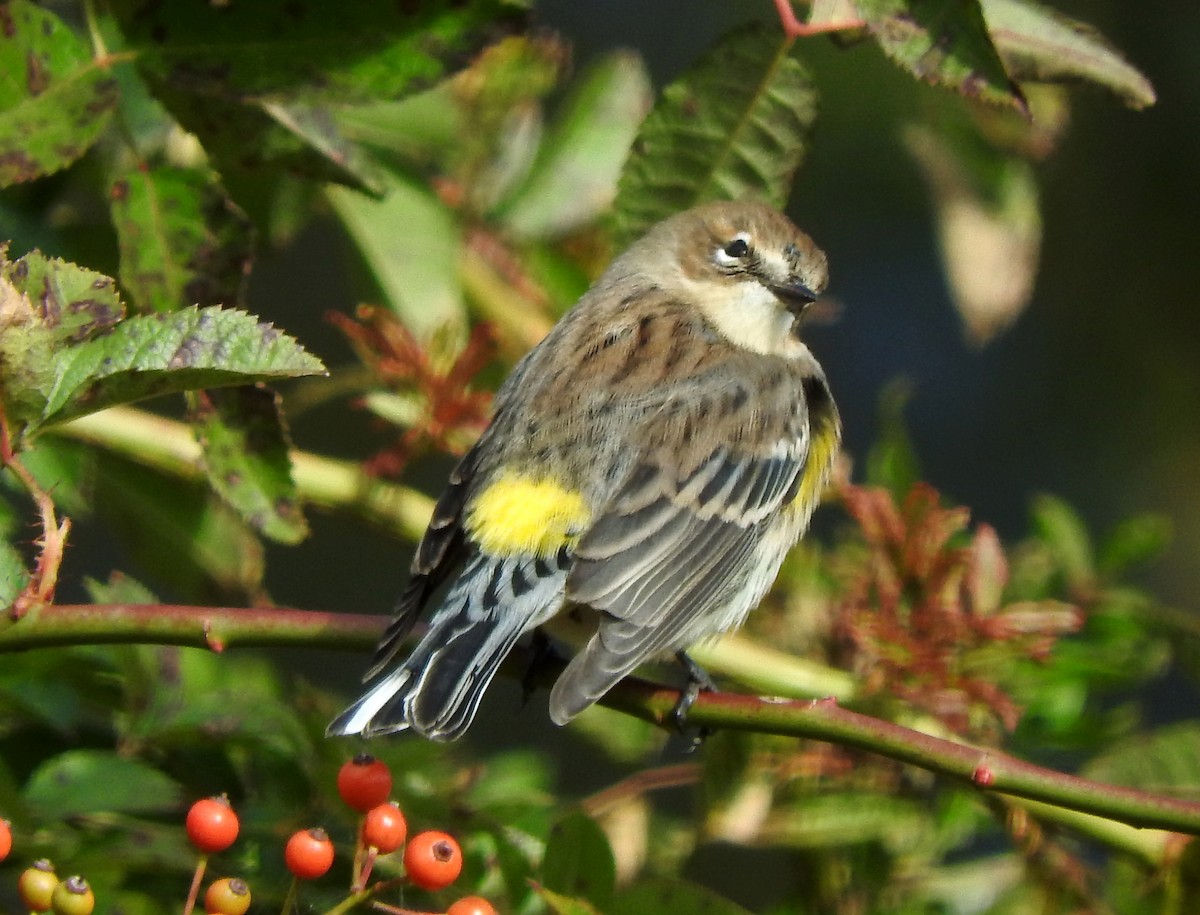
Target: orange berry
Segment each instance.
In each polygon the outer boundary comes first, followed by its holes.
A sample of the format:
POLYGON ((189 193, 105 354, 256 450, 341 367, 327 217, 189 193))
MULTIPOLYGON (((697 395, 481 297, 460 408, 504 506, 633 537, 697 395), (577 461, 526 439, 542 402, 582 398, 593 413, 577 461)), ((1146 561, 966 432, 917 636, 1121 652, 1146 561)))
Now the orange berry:
POLYGON ((0 861, 2 861, 10 854, 12 847, 12 835, 10 822, 4 819, 0 818, 0 861))
POLYGON ((222 851, 229 847, 236 839, 239 831, 239 821, 226 796, 202 799, 194 803, 188 812, 186 820, 187 835, 194 846, 203 853, 213 853, 222 851))
POLYGON ((496 910, 487 899, 477 896, 462 897, 450 905, 445 915, 497 915, 496 910))
POLYGON ((405 817, 397 805, 393 803, 385 803, 377 806, 368 811, 364 819, 362 830, 362 844, 375 847, 381 854, 388 854, 398 849, 404 842, 407 835, 407 825, 405 817))
POLYGON ((450 885, 460 874, 463 863, 461 850, 455 839, 446 833, 438 831, 426 831, 415 836, 408 842, 404 854, 404 863, 408 879, 417 886, 429 890, 438 890, 450 885))
POLYGON ((392 786, 392 778, 388 765, 368 754, 363 753, 344 763, 337 774, 337 789, 343 801, 353 809, 363 813, 387 801, 391 794, 392 786))
POLYGON ((330 868, 334 859, 334 847, 325 830, 317 828, 295 832, 289 839, 285 847, 284 855, 287 868, 297 879, 310 880, 323 876, 330 868))

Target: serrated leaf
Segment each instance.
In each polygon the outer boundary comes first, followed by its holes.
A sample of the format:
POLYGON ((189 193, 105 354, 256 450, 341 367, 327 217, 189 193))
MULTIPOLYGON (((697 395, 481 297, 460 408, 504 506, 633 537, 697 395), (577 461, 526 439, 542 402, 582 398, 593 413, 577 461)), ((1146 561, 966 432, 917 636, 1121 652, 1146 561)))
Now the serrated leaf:
POLYGON ((434 84, 454 63, 468 59, 503 26, 516 28, 523 20, 524 4, 510 0, 429 0, 398 4, 385 0, 360 0, 351 4, 332 4, 319 0, 260 0, 245 4, 165 4, 151 0, 117 0, 112 4, 131 46, 137 50, 140 68, 196 94, 229 98, 352 102, 395 97, 434 84))
POLYGON ((264 564, 262 545, 232 510, 217 500, 202 486, 162 475, 108 453, 99 454, 95 501, 98 514, 104 518, 131 557, 138 574, 153 579, 154 586, 182 595, 186 601, 253 600, 259 593, 264 564))
POLYGON ((1132 108, 1139 109, 1155 104, 1156 96, 1153 86, 1141 72, 1131 65, 1094 28, 1030 0, 980 0, 989 30, 1010 75, 1019 81, 1053 81, 1086 80, 1108 88, 1132 108))
POLYGON ((389 305, 406 326, 425 337, 441 326, 465 321, 459 263, 461 254, 460 231, 453 213, 422 184, 391 172, 384 177, 385 194, 378 200, 341 187, 331 187, 326 191, 329 201, 359 249, 389 305))
POLYGON ((553 237, 567 233, 594 220, 612 204, 623 163, 650 102, 650 85, 641 58, 624 50, 608 56, 593 66, 565 104, 558 120, 549 130, 526 179, 501 208, 497 217, 519 235, 528 238, 553 237))
POLYGON ((620 181, 615 204, 615 243, 622 248, 656 222, 706 200, 756 198, 782 208, 790 192, 793 175, 803 159, 817 102, 811 77, 792 45, 775 29, 756 24, 732 32, 676 81, 667 87, 641 127, 620 181))
POLYGON ((983 346, 1017 319, 1031 300, 1038 266, 1042 236, 1039 194, 1032 166, 1022 157, 1010 155, 976 138, 961 138, 953 144, 934 131, 913 126, 905 132, 906 142, 929 184, 936 208, 941 254, 954 302, 971 341, 983 346))
POLYGON ((7 261, 7 247, 0 244, 0 390, 8 420, 15 425, 24 425, 37 420, 45 406, 45 394, 54 384, 54 358, 64 346, 103 330, 119 320, 124 311, 111 278, 57 259, 47 258, 35 250, 14 262, 7 261))
POLYGON ((605 834, 591 818, 580 812, 573 812, 559 820, 552 829, 547 844, 541 870, 542 883, 545 888, 570 897, 585 899, 601 911, 605 911, 614 891, 616 874, 614 857, 605 834))
POLYGON ((855 0, 856 8, 866 21, 868 29, 888 57, 919 79, 951 88, 965 96, 1025 110, 1026 104, 1020 89, 1009 76, 993 43, 978 0, 855 0))
POLYGON ((233 388, 198 393, 193 397, 192 426, 202 447, 206 475, 215 492, 258 532, 277 542, 295 545, 307 536, 308 530, 297 500, 289 456, 290 445, 277 394, 264 386, 239 386, 233 388))
POLYGON ((116 81, 93 58, 89 48, 70 31, 57 16, 28 0, 11 0, 0 5, 0 135, 0 187, 14 184, 55 172, 81 157, 105 129, 117 101, 116 81))
POLYGON ((707 888, 680 880, 662 879, 650 879, 641 881, 617 893, 605 915, 644 915, 649 912, 658 915, 750 915, 750 911, 707 888))
POLYGON ((158 770, 139 761, 119 756, 114 752, 97 750, 70 750, 48 760, 31 775, 25 790, 26 801, 44 818, 50 820, 103 812, 164 812, 177 807, 181 800, 181 790, 173 780, 158 770))
POLYGON ((111 210, 120 249, 120 276, 123 287, 139 310, 146 312, 169 312, 188 306, 241 305, 252 252, 251 228, 247 219, 231 202, 209 174, 196 169, 162 167, 148 170, 133 169, 113 183, 110 194, 111 210))
POLYGON ((256 381, 323 373, 324 365, 289 336, 241 311, 211 307, 185 309, 177 312, 133 317, 121 322, 108 333, 57 354, 54 365, 55 383, 47 393, 42 423, 62 421, 106 407, 164 393, 249 383, 256 381))

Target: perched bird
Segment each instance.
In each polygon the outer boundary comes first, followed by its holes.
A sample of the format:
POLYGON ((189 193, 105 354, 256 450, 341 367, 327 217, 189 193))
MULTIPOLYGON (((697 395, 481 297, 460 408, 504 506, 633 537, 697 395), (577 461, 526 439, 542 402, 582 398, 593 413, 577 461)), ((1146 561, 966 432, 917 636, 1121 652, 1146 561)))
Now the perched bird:
POLYGON ((569 607, 595 610, 595 632, 558 678, 549 696, 550 717, 564 725, 642 663, 738 626, 771 586, 786 553, 802 534, 826 483, 840 443, 840 423, 823 371, 798 334, 801 315, 827 284, 826 255, 785 217, 763 204, 719 201, 699 206, 656 225, 619 257, 541 342, 519 362, 496 396, 492 423, 452 473, 413 561, 411 578, 366 676, 367 691, 329 725, 329 735, 375 735, 409 729, 438 741, 457 738, 467 729, 498 666, 519 638, 569 607), (398 658, 403 641, 435 592, 439 593, 424 637, 406 658, 398 658))

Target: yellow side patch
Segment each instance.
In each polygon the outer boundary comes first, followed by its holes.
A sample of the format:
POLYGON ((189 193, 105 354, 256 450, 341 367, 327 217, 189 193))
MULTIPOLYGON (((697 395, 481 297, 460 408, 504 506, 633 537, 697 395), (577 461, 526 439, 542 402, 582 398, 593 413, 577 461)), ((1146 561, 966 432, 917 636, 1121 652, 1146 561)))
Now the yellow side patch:
POLYGON ((548 480, 533 480, 504 471, 473 502, 466 520, 466 527, 471 536, 488 553, 501 556, 522 555, 551 556, 564 545, 574 543, 592 517, 581 494, 548 480))
POLYGON ((798 491, 793 506, 807 517, 815 507, 822 495, 835 459, 839 444, 839 438, 835 424, 826 418, 813 426, 808 457, 798 491))

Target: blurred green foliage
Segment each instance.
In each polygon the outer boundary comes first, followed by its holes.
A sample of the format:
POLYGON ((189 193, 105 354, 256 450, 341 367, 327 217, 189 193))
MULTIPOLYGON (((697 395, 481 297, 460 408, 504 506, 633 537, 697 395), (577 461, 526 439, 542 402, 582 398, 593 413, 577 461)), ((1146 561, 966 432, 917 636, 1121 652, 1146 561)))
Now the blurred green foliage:
MULTIPOLYGON (((0 520, 0 599, 18 608, 49 595, 60 558, 39 540, 57 511, 98 526, 121 543, 129 569, 90 583, 93 603, 155 603, 155 588, 177 600, 267 603, 264 540, 291 545, 305 537, 304 486, 293 480, 286 415, 266 383, 325 370, 290 336, 241 310, 257 259, 295 241, 315 219, 336 220, 377 305, 334 320, 359 359, 293 390, 304 405, 361 403, 375 422, 373 469, 400 475, 434 449, 456 450, 477 431, 486 388, 574 301, 616 248, 668 213, 710 197, 755 196, 783 207, 809 145, 820 94, 799 43, 762 24, 737 27, 654 97, 642 59, 616 51, 574 74, 566 41, 530 27, 525 4, 503 0, 340 5, 298 0, 246 4, 62 3, 52 11, 25 0, 0 3, 0 234, 12 236, 0 266, 0 402, 6 434, 0 520), (177 456, 148 447, 134 460, 71 440, 69 418, 180 391, 203 456, 205 484, 178 472, 177 456), (30 494, 44 530, 30 537, 30 494)), ((505 912, 956 912, 1192 911, 1196 900, 1194 852, 1180 841, 983 794, 860 751, 763 735, 717 733, 696 757, 662 758, 665 737, 640 721, 597 707, 574 727, 576 757, 627 775, 586 798, 563 793, 548 749, 510 746, 490 752, 399 739, 371 745, 398 775, 394 794, 415 828, 443 828, 462 837, 468 863, 457 888, 419 900, 439 910, 467 891, 488 895, 505 912), (687 809, 655 802, 657 788, 689 788, 687 809)), ((1196 627, 1130 582, 1168 539, 1162 518, 1132 518, 1097 541, 1072 507, 1048 495, 1035 500, 1027 537, 1009 545, 923 484, 899 386, 886 393, 862 485, 838 482, 838 530, 801 546, 750 627, 751 637, 810 659, 831 685, 852 674, 857 707, 1101 779, 1186 796, 1196 793, 1200 732, 1191 721, 1156 727, 1143 688, 1177 659, 1195 665, 1196 627)), ((277 907, 288 886, 280 849, 289 831, 322 823, 340 849, 333 877, 305 889, 304 904, 318 911, 339 901, 356 825, 331 788, 347 748, 321 736, 339 700, 270 657, 155 646, 84 645, 5 655, 0 668, 0 814, 13 821, 18 850, 0 868, 0 901, 9 906, 18 868, 42 855, 93 882, 102 912, 159 912, 180 903, 192 864, 180 813, 193 798, 228 792, 243 819, 243 838, 215 864, 251 879, 258 911, 277 907)), ((1089 80, 1136 109, 1154 103, 1151 84, 1094 30, 1027 0, 944 3, 860 0, 852 39, 875 42, 903 71, 946 91, 904 134, 935 203, 947 276, 968 334, 985 343, 1028 304, 1041 236, 1034 164, 1053 155, 1070 104, 1061 80, 1089 80)), ((266 318, 289 327, 304 302, 266 318)), ((399 864, 383 858, 376 874, 396 876, 399 864)))

